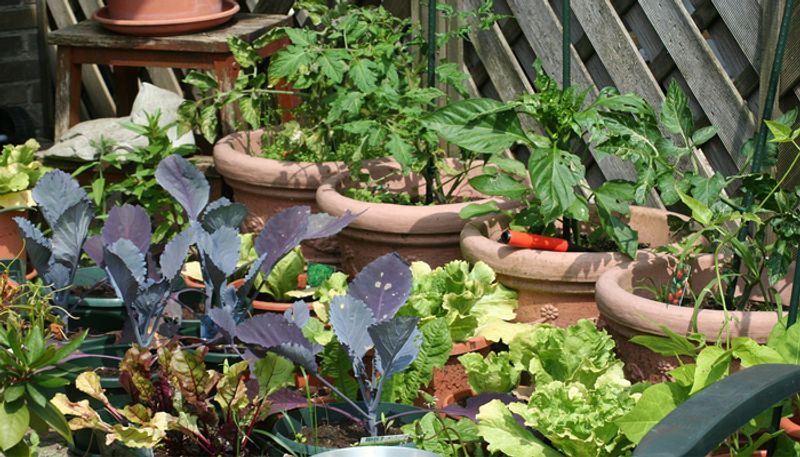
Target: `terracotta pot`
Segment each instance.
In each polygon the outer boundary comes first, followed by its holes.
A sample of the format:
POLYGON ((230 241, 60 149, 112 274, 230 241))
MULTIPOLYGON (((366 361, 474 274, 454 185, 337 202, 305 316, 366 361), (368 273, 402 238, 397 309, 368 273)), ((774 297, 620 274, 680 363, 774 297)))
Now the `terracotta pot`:
POLYGON ((458 360, 459 356, 469 352, 476 352, 486 356, 490 350, 491 342, 482 337, 475 337, 465 342, 455 342, 451 350, 449 358, 444 367, 434 369, 432 381, 427 391, 437 398, 437 408, 441 408, 458 400, 464 398, 464 396, 459 397, 457 396, 471 391, 468 381, 466 371, 458 360))
MULTIPOLYGON (((277 302, 264 301, 256 300, 252 300, 252 306, 253 310, 263 312, 268 312, 283 313, 287 310, 292 307, 293 303, 277 302)), ((308 302, 308 308, 312 313, 314 309, 312 304, 308 302)))
MULTIPOLYGON (((459 211, 471 203, 484 203, 490 201, 469 186, 466 180, 452 194, 472 200, 470 202, 449 204, 421 206, 364 202, 341 195, 343 190, 364 183, 353 183, 348 175, 340 175, 325 182, 317 191, 317 203, 321 210, 338 217, 348 211, 361 215, 336 237, 341 249, 343 271, 353 275, 377 257, 395 251, 409 261, 425 261, 434 268, 461 257, 458 241, 460 232, 467 221, 460 218, 459 211)), ((424 196, 424 178, 418 175, 403 176, 399 174, 399 166, 391 160, 373 161, 368 167, 369 174, 376 179, 396 175, 383 181, 387 189, 396 192, 407 192, 413 197, 424 196)), ((494 198, 501 207, 512 207, 512 203, 494 198)), ((472 174, 479 174, 481 170, 477 169, 472 174)))
MULTIPOLYGON (((584 318, 597 318, 597 312, 594 296, 595 283, 602 273, 611 268, 631 262, 630 258, 623 254, 615 252, 558 252, 510 247, 497 241, 502 231, 507 228, 507 218, 497 218, 481 221, 474 221, 465 226, 461 234, 461 249, 466 259, 472 262, 482 260, 495 270, 499 282, 519 292, 519 307, 517 311, 517 322, 548 322, 561 326, 568 326, 584 318)), ((632 207, 629 223, 639 233, 640 241, 653 247, 663 245, 670 241, 669 227, 667 221, 668 212, 644 207, 632 207)), ((640 250, 636 259, 646 259, 654 255, 648 250, 640 250)))
POLYGON ((19 211, 10 211, 0 213, 0 259, 12 259, 19 258, 24 261, 26 257, 23 240, 20 234, 17 226, 13 219, 15 217, 27 217, 27 212, 19 211))
MULTIPOLYGON (((469 388, 455 392, 452 392, 442 399, 439 405, 437 405, 437 408, 440 409, 457 403, 468 398, 476 396, 478 394, 470 388, 469 388)), ((453 419, 458 420, 464 417, 457 414, 449 413, 445 415, 453 419)))
POLYGON ((223 0, 108 0, 107 4, 110 17, 114 19, 146 21, 190 18, 209 15, 222 12, 223 0))
MULTIPOLYGON (((657 382, 665 379, 666 372, 674 367, 675 358, 663 358, 641 346, 629 342, 630 338, 637 335, 647 335, 664 336, 661 325, 678 334, 685 334, 690 331, 693 308, 670 305, 651 299, 650 293, 644 290, 633 292, 634 288, 644 285, 657 286, 670 280, 670 259, 659 257, 610 269, 597 280, 596 297, 601 323, 616 340, 617 350, 625 365, 626 377, 634 381, 645 380, 657 382)), ((728 311, 703 309, 698 312, 697 319, 698 330, 711 342, 721 338, 745 336, 764 344, 777 321, 777 314, 773 311, 728 311), (728 328, 723 330, 723 323, 729 320, 728 328)), ((690 277, 690 287, 698 293, 714 276, 712 255, 699 257, 690 277)), ((783 303, 789 303, 791 287, 780 287, 783 303)))
POLYGON ((782 418, 780 424, 781 429, 785 432, 787 436, 788 436, 795 441, 800 441, 800 423, 800 419, 796 413, 795 416, 791 417, 782 418))
MULTIPOLYGON (((316 191, 323 181, 339 174, 345 174, 346 168, 344 164, 339 162, 330 162, 318 163, 279 161, 260 157, 263 130, 248 132, 238 132, 221 139, 214 147, 213 153, 216 169, 233 190, 234 200, 244 204, 248 210, 248 216, 243 225, 243 230, 247 232, 259 231, 270 217, 281 210, 298 205, 307 205, 315 212, 319 211, 316 202, 316 191)), ((331 238, 311 241, 302 244, 304 256, 311 262, 334 264, 338 263, 338 248, 331 238)))

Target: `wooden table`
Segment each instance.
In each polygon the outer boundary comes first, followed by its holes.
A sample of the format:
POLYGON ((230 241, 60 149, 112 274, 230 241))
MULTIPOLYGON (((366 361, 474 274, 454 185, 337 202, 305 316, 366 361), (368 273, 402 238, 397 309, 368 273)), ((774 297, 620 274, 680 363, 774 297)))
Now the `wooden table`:
MULTIPOLYGON (((222 90, 230 89, 237 76, 239 68, 228 48, 227 39, 231 36, 236 36, 246 41, 251 41, 273 28, 293 25, 292 16, 279 15, 237 14, 229 23, 211 30, 194 34, 164 37, 139 37, 123 35, 106 30, 93 20, 86 20, 74 25, 62 28, 48 34, 48 43, 57 46, 57 54, 55 116, 55 138, 57 142, 65 132, 80 121, 81 68, 82 64, 103 64, 113 66, 117 115, 122 116, 129 114, 134 99, 138 91, 137 84, 138 67, 157 67, 213 70, 222 90)), ((289 43, 284 39, 272 43, 259 51, 262 57, 270 56, 289 43)))

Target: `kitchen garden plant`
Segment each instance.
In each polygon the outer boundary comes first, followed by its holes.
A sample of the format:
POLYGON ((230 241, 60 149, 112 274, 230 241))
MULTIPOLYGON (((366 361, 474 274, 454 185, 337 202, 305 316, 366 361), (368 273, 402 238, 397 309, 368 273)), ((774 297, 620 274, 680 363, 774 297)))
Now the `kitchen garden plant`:
MULTIPOLYGON (((777 156, 777 143, 787 143, 795 154, 789 165, 779 177, 772 177, 770 170, 747 170, 734 177, 706 179, 707 186, 674 189, 677 196, 691 211, 690 220, 672 225, 681 243, 663 248, 672 258, 651 265, 637 264, 627 271, 610 269, 597 284, 598 306, 610 329, 617 335, 662 335, 662 325, 679 334, 688 330, 703 334, 711 341, 747 336, 764 344, 783 307, 788 303, 793 282, 789 276, 796 252, 798 228, 796 212, 798 190, 786 185, 788 178, 796 168, 798 159, 796 139, 800 129, 792 129, 797 113, 788 111, 781 119, 766 122, 771 131, 771 144, 766 150, 767 164, 774 164, 777 156), (740 183, 740 188, 726 196, 723 189, 732 189, 735 182, 740 183)), ((621 353, 626 360, 638 359, 638 369, 645 378, 656 379, 661 358, 651 355, 646 358, 638 347, 620 342, 621 353)), ((691 171, 686 171, 677 182, 692 181, 691 171)), ((752 149, 747 145, 744 152, 752 155, 752 149)))
POLYGON ((40 439, 52 430, 67 442, 73 441, 66 419, 49 399, 51 391, 69 384, 65 377, 69 371, 65 364, 84 341, 85 333, 78 334, 71 340, 65 342, 60 318, 51 304, 52 292, 42 286, 32 283, 25 283, 3 288, 2 306, 0 306, 0 399, 0 416, 3 426, 0 430, 0 449, 4 454, 25 456, 36 455, 36 448, 40 439))
POLYGON ((72 430, 92 429, 105 435, 103 447, 111 448, 117 443, 128 448, 161 449, 176 455, 258 455, 259 447, 254 441, 257 424, 265 420, 272 410, 269 396, 281 389, 294 383, 294 369, 291 363, 274 355, 266 357, 251 365, 245 360, 230 365, 226 363, 218 370, 207 368, 203 360, 209 348, 185 349, 173 341, 151 349, 134 346, 129 349, 120 363, 120 380, 134 402, 121 408, 113 406, 100 385, 100 377, 93 371, 81 373, 75 382, 79 390, 99 402, 103 407, 104 414, 100 414, 85 400, 74 402, 61 392, 52 400, 62 413, 71 417, 69 425, 72 430))

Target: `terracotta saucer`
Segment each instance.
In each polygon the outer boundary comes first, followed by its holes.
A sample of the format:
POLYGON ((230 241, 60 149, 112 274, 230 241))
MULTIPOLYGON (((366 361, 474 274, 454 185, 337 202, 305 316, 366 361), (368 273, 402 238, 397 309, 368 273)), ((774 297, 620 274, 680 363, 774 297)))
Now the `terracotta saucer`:
POLYGON ((188 34, 206 30, 227 22, 235 14, 240 10, 240 6, 233 0, 223 0, 223 11, 213 14, 179 19, 138 21, 134 20, 120 20, 109 17, 107 7, 103 7, 93 14, 93 19, 109 30, 123 34, 139 36, 164 36, 188 34))

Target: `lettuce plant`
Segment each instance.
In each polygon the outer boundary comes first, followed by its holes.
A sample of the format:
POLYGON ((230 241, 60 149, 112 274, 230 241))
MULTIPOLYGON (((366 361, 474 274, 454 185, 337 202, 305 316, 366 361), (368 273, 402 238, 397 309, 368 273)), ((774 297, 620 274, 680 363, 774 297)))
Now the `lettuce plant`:
POLYGON ((508 358, 490 353, 484 365, 469 359, 465 365, 470 380, 481 379, 491 366, 495 385, 505 388, 516 385, 514 379, 522 372, 528 372, 535 387, 527 403, 513 403, 506 405, 494 399, 480 408, 478 427, 480 434, 489 445, 489 451, 499 451, 512 457, 536 455, 547 456, 565 455, 578 457, 627 455, 634 445, 615 421, 629 412, 635 404, 634 392, 622 372, 622 364, 613 353, 614 343, 610 336, 586 319, 566 329, 546 325, 530 326, 530 331, 520 333, 509 342, 508 358), (548 446, 514 419, 514 415, 521 417, 525 424, 541 433, 553 446, 548 446), (500 378, 503 373, 496 365, 507 360, 511 361, 512 369, 506 370, 508 377, 504 383, 500 378))
POLYGON ((349 403, 366 422, 370 435, 377 436, 380 419, 378 408, 386 382, 409 367, 419 355, 422 334, 417 328, 418 318, 395 315, 407 300, 411 289, 411 273, 409 267, 395 252, 379 258, 367 265, 351 283, 347 294, 334 297, 330 309, 330 321, 334 334, 349 358, 363 403, 356 403, 320 375, 316 357, 323 348, 303 335, 303 330, 310 318, 305 302, 298 302, 282 316, 273 314, 258 315, 242 323, 235 329, 237 337, 259 356, 271 351, 283 356, 315 375, 345 401, 349 403), (367 354, 371 353, 371 363, 367 361, 367 354))
POLYGON ((97 265, 104 268, 114 288, 126 307, 136 343, 144 347, 149 346, 159 327, 162 315, 170 297, 173 284, 179 273, 190 246, 185 237, 177 236, 166 244, 160 258, 160 264, 158 269, 152 257, 150 243, 152 236, 150 219, 144 208, 126 204, 120 207, 112 208, 100 235, 91 238, 84 244, 84 249, 97 265))
POLYGON ((37 204, 52 232, 49 238, 26 218, 16 217, 14 219, 26 244, 28 258, 45 284, 49 285, 53 292, 53 301, 64 318, 70 309, 68 302, 71 287, 78 268, 83 245, 88 234, 89 227, 94 215, 94 208, 86 193, 70 175, 59 170, 53 170, 44 175, 37 183, 32 192, 33 199, 37 204))
POLYGON ((424 262, 412 262, 413 287, 407 304, 400 313, 419 316, 423 321, 438 317, 444 318, 448 325, 452 341, 462 342, 479 335, 479 328, 495 320, 511 321, 516 317, 517 293, 496 282, 494 270, 483 262, 479 261, 471 268, 466 261, 454 261, 433 270, 424 262))
POLYGON ((243 205, 229 202, 225 197, 209 203, 209 185, 202 173, 187 160, 175 154, 163 160, 157 168, 155 175, 157 181, 185 209, 190 225, 172 241, 188 246, 195 246, 201 265, 206 295, 204 323, 201 336, 208 337, 214 335, 213 324, 229 330, 231 322, 240 322, 246 314, 247 302, 257 276, 260 272, 267 278, 279 260, 305 240, 331 236, 337 233, 356 217, 348 212, 339 219, 323 213, 311 214, 309 207, 301 206, 286 209, 271 217, 254 241, 255 248, 258 258, 251 263, 246 274, 244 284, 237 289, 228 284, 229 277, 236 272, 241 246, 239 227, 247 212, 243 205))
POLYGON ((47 170, 39 161, 35 160, 35 153, 41 148, 36 141, 31 139, 21 146, 5 145, 0 156, 0 211, 17 209, 30 206, 30 190, 47 170))

